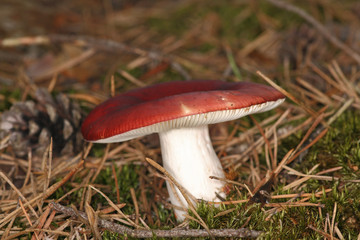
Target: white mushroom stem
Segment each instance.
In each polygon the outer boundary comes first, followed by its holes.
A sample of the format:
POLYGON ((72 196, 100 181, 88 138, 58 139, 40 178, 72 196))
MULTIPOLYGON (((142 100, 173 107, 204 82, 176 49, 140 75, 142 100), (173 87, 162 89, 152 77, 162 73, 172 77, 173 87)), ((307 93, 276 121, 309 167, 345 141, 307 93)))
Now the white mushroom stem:
MULTIPOLYGON (((207 201, 211 201, 218 200, 216 194, 217 193, 224 197, 222 189, 225 185, 221 181, 208 178, 213 175, 220 178, 224 178, 224 173, 220 162, 213 148, 209 134, 208 125, 198 127, 174 129, 159 133, 160 139, 163 162, 164 167, 184 189, 197 199, 201 199, 207 201)), ((176 206, 189 206, 180 192, 176 187, 176 191, 180 199, 176 195, 168 182, 167 185, 171 203, 176 206)), ((185 212, 180 210, 174 210, 178 221, 183 221, 185 212)))

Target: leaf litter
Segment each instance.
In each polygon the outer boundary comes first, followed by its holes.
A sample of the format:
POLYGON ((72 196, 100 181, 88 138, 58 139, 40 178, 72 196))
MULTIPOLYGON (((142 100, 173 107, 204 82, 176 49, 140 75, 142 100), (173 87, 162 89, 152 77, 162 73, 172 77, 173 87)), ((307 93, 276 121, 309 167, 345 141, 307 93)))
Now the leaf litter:
MULTIPOLYGON (((104 1, 100 7, 96 1, 90 1, 85 16, 79 1, 56 3, 32 3, 28 6, 34 12, 51 9, 52 4, 68 8, 68 12, 56 12, 36 31, 20 20, 16 11, 20 9, 28 10, 24 4, 5 2, 7 14, 13 16, 13 27, 0 26, 6 37, 0 40, 1 127, 0 158, 0 233, 2 239, 25 238, 39 239, 50 238, 63 238, 72 239, 109 237, 111 232, 134 238, 161 237, 240 237, 275 236, 267 224, 273 221, 286 233, 285 221, 300 222, 303 218, 289 217, 289 211, 317 213, 322 221, 309 218, 305 231, 293 233, 297 237, 320 236, 331 239, 358 237, 360 216, 358 211, 343 209, 347 200, 351 209, 359 205, 359 198, 342 196, 359 185, 359 138, 350 140, 351 150, 356 160, 332 167, 314 163, 311 159, 322 154, 315 148, 339 130, 332 126, 349 111, 359 117, 353 128, 359 130, 360 87, 358 53, 359 5, 354 2, 339 7, 336 3, 318 1, 307 6, 296 6, 276 0, 269 0, 269 5, 231 1, 236 12, 220 3, 206 5, 205 1, 147 3, 142 1, 119 4, 104 1), (78 127, 83 116, 96 105, 115 93, 157 82, 193 78, 223 79, 227 81, 251 80, 270 84, 284 92, 288 99, 282 106, 267 115, 255 116, 212 126, 211 132, 215 148, 225 168, 227 179, 218 179, 226 182, 229 193, 222 206, 206 212, 192 208, 184 223, 178 224, 173 216, 164 183, 172 177, 160 166, 160 151, 157 137, 152 135, 125 143, 98 146, 80 141, 78 127), (108 170, 112 187, 100 179, 108 170), (245 28, 250 33, 242 36, 235 28, 245 28), (238 224, 228 225, 229 218, 240 219, 238 224), (298 16, 293 22, 281 22, 286 18, 298 16), (223 220, 214 228, 211 223, 219 219, 223 220), (128 165, 135 166, 132 174, 128 169, 128 165), (347 229, 342 223, 339 214, 348 225, 347 229), (200 229, 188 229, 198 223, 200 229), (251 29, 247 24, 252 21, 255 27, 251 29), (279 214, 285 214, 287 218, 279 219, 279 214), (330 24, 323 24, 325 16, 330 24), (259 204, 259 212, 253 209, 259 204), (351 217, 347 211, 354 211, 351 217), (253 223, 259 220, 263 225, 253 223)), ((29 18, 29 23, 43 21, 44 16, 40 14, 35 18, 29 18)))

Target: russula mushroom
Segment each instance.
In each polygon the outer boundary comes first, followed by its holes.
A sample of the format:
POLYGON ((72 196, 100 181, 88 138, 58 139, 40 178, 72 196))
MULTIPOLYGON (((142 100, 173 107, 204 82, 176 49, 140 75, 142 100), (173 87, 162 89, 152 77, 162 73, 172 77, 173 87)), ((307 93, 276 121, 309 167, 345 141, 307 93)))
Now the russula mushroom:
MULTIPOLYGON (((159 133, 162 156, 163 166, 187 192, 196 198, 211 201, 217 200, 217 194, 224 196, 223 189, 224 183, 218 180, 209 178, 212 176, 224 178, 224 173, 220 162, 212 146, 207 125, 237 119, 250 114, 263 112, 274 108, 283 102, 286 98, 283 94, 271 87, 259 84, 247 82, 227 82, 215 80, 197 80, 195 81, 178 81, 162 83, 130 91, 113 97, 99 105, 87 116, 82 125, 82 133, 85 140, 97 143, 104 143, 121 142, 153 133, 159 133)), ((186 202, 177 188, 172 188, 169 183, 167 183, 171 204, 178 206, 187 206, 186 202)), ((184 210, 174 210, 179 221, 184 220, 184 210)))

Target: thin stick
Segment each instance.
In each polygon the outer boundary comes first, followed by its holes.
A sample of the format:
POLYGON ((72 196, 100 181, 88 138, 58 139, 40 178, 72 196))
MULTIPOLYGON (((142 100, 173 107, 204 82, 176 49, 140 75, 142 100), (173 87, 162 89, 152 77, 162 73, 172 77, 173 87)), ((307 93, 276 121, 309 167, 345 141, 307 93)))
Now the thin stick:
MULTIPOLYGON (((209 229, 210 233, 203 229, 181 229, 161 230, 153 229, 149 230, 145 229, 132 229, 122 225, 118 224, 105 220, 99 218, 98 223, 100 228, 104 228, 116 233, 125 234, 134 238, 153 238, 154 236, 166 238, 194 237, 207 237, 211 236, 219 238, 219 237, 236 238, 255 238, 259 236, 263 232, 248 229, 244 228, 234 229, 209 229)), ((57 211, 69 216, 80 218, 88 222, 88 219, 85 212, 80 211, 76 211, 72 208, 63 206, 57 203, 51 203, 50 206, 57 211)))

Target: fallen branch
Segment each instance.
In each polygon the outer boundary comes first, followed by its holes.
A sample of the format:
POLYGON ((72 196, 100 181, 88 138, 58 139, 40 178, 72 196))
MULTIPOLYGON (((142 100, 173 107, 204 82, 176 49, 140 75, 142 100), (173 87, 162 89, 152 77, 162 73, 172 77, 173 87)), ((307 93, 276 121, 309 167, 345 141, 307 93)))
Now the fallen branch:
MULTIPOLYGON (((114 223, 110 221, 99 219, 98 222, 98 226, 107 230, 121 234, 125 234, 131 237, 138 238, 153 238, 154 236, 166 238, 185 237, 210 237, 209 233, 203 229, 183 229, 161 230, 154 230, 132 229, 122 225, 114 223)), ((237 229, 210 229, 210 234, 215 237, 233 237, 250 238, 254 238, 258 237, 262 233, 261 231, 251 230, 244 228, 237 229)), ((50 205, 51 208, 68 216, 79 218, 87 222, 88 220, 86 213, 81 211, 76 211, 72 208, 63 206, 60 204, 52 202, 50 205)))

